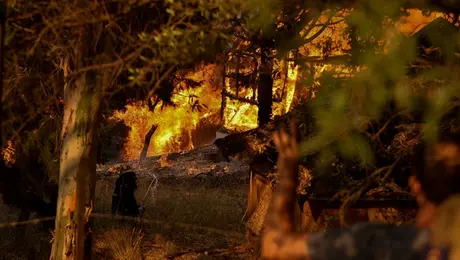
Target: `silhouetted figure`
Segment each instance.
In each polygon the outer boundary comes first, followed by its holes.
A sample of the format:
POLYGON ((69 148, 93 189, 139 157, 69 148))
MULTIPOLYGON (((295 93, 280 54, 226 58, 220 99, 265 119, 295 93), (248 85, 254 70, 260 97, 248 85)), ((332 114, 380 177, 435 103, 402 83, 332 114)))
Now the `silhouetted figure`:
POLYGON ((136 180, 137 182, 136 172, 129 171, 121 174, 117 180, 116 180, 114 192, 112 196, 112 214, 117 215, 125 216, 136 217, 140 215, 140 208, 135 198, 134 194, 137 188, 136 180))

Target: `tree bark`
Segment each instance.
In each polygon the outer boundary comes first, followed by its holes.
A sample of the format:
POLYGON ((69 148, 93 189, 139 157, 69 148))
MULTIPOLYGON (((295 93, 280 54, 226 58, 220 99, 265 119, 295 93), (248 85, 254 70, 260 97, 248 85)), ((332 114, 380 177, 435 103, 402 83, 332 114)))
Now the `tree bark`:
POLYGON ((4 88, 3 80, 4 68, 4 61, 3 57, 4 53, 5 23, 6 17, 6 0, 1 0, 0 3, 0 77, 1 75, 0 82, 0 147, 2 150, 5 144, 6 144, 6 140, 4 140, 3 135, 3 116, 4 118, 3 111, 3 101, 2 103, 4 88))
MULTIPOLYGON (((273 93, 273 77, 272 79, 273 60, 271 56, 271 48, 264 46, 261 49, 261 62, 259 78, 258 95, 258 126, 260 127, 264 126, 269 123, 272 115, 273 93)), ((266 39, 262 41, 267 41, 266 39)), ((267 45, 266 43, 262 45, 267 45)))
POLYGON ((221 102, 221 106, 220 117, 221 121, 220 123, 221 127, 225 127, 226 120, 225 119, 225 115, 226 103, 227 96, 225 95, 226 91, 226 66, 225 62, 223 62, 222 69, 222 83, 221 102))
POLYGON ((97 142, 95 142, 96 133, 100 117, 103 84, 91 73, 81 75, 74 83, 69 83, 65 90, 65 104, 62 135, 63 139, 60 162, 59 189, 56 223, 52 253, 50 259, 76 259, 80 260, 85 259, 91 253, 85 253, 85 240, 89 227, 88 222, 94 199, 97 142))
POLYGON ((156 125, 152 125, 150 129, 146 135, 144 141, 144 143, 142 151, 140 155, 139 164, 146 158, 148 150, 151 140, 151 138, 155 132, 158 126, 156 125))

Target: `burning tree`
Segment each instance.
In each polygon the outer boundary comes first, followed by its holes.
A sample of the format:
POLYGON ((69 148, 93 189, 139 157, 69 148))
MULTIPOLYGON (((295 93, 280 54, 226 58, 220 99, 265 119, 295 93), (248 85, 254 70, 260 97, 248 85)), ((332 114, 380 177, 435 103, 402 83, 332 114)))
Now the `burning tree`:
MULTIPOLYGON (((324 5, 316 8, 309 8, 309 3, 274 4, 265 10, 255 8, 235 21, 235 33, 233 40, 232 48, 228 51, 225 63, 222 98, 222 119, 231 121, 238 115, 228 116, 224 110, 232 107, 227 100, 246 103, 248 107, 252 105, 257 107, 256 109, 248 108, 252 111, 257 111, 256 116, 259 127, 266 125, 273 118, 273 112, 278 115, 283 114, 288 111, 291 106, 296 90, 296 82, 299 77, 298 72, 305 68, 299 69, 300 63, 296 62, 301 54, 300 47, 307 46, 311 47, 332 38, 326 39, 322 34, 343 19, 344 11, 340 8, 333 8, 327 9, 324 5), (277 12, 269 13, 273 10, 277 12)), ((314 50, 309 50, 310 54, 318 54, 334 51, 334 46, 325 44, 318 53, 314 50)), ((224 121, 223 126, 232 126, 232 122, 224 121)), ((246 124, 253 128, 258 125, 246 124)), ((246 111, 246 116, 252 116, 246 111)))

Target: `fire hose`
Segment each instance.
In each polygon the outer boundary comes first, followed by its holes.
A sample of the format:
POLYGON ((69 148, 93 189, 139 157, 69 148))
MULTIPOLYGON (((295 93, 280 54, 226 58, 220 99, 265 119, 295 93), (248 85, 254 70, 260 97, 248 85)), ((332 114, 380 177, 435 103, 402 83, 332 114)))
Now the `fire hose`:
POLYGON ((142 215, 145 211, 146 199, 149 194, 150 193, 151 193, 153 197, 153 191, 157 188, 158 184, 158 178, 155 176, 157 175, 152 174, 152 179, 142 200, 141 201, 139 208, 139 214, 142 215))

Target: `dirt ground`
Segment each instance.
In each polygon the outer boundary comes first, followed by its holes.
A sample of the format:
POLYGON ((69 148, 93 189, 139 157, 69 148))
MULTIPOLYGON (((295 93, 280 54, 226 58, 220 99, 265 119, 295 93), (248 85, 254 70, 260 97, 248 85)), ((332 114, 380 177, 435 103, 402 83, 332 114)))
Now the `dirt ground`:
MULTIPOLYGON (((138 189, 136 196, 139 202, 147 195, 145 202, 146 209, 141 222, 114 220, 110 214, 111 200, 115 181, 120 163, 98 167, 98 176, 93 224, 94 236, 93 251, 96 259, 166 259, 168 254, 192 251, 175 259, 249 259, 248 253, 240 253, 231 249, 244 241, 245 227, 241 220, 246 206, 248 178, 247 168, 237 162, 216 162, 210 154, 214 154, 213 147, 200 151, 173 155, 165 167, 164 157, 160 163, 160 158, 149 158, 138 171, 138 189), (158 177, 158 186, 154 189, 147 190, 152 180, 152 173, 158 177)), ((15 227, 1 227, 0 232, 0 259, 49 259, 51 234, 36 224, 27 225, 27 239, 18 242, 14 240, 15 227)), ((0 223, 11 223, 18 219, 19 211, 0 204, 0 223)))
MULTIPOLYGON (((115 220, 110 217, 111 197, 114 187, 112 179, 105 179, 97 181, 97 198, 95 208, 94 231, 95 238, 94 249, 98 259, 142 259, 137 257, 125 258, 134 249, 127 245, 136 245, 136 240, 140 239, 138 247, 145 259, 166 259, 167 253, 182 252, 189 250, 228 248, 236 246, 242 243, 244 239, 244 224, 240 221, 245 209, 247 186, 241 181, 230 184, 222 184, 218 179, 212 184, 210 180, 202 181, 171 181, 166 184, 160 183, 153 195, 147 203, 145 212, 142 219, 142 223, 131 224, 121 220, 115 220)), ((0 259, 49 259, 51 235, 36 225, 28 225, 27 230, 27 239, 19 245, 14 245, 14 227, 8 227, 0 229, 0 259)), ((204 254, 187 254, 178 259, 247 259, 242 255, 236 253, 210 256, 206 258, 204 254)), ((1 210, 1 223, 12 222, 17 219, 19 212, 2 205, 1 210)), ((141 200, 150 183, 148 178, 138 180, 139 188, 136 196, 141 200)))

